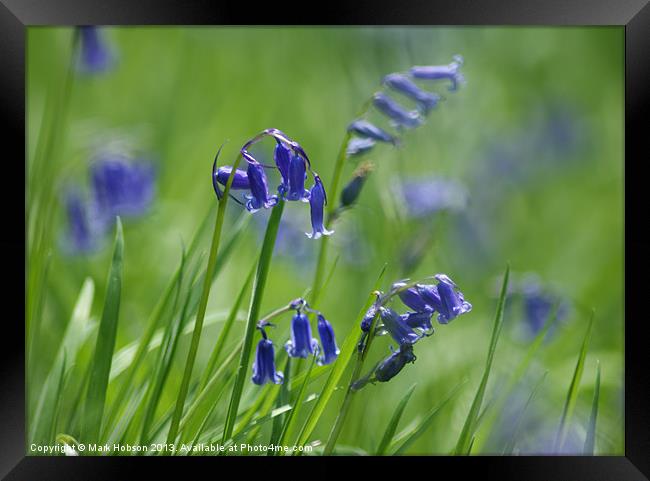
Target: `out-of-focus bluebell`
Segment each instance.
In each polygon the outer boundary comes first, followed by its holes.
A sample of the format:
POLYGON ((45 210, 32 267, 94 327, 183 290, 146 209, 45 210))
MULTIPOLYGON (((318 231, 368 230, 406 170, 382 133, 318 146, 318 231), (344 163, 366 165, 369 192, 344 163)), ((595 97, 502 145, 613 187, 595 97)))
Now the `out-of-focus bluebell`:
POLYGON ((410 178, 403 181, 394 187, 396 193, 403 198, 407 214, 411 217, 418 218, 426 217, 443 210, 455 212, 459 212, 466 208, 469 196, 467 189, 459 182, 453 180, 433 177, 421 179, 410 178))
POLYGON ((264 330, 260 329, 263 335, 257 346, 255 358, 252 369, 253 371, 252 382, 258 385, 262 385, 268 383, 281 384, 283 380, 283 373, 275 370, 275 355, 272 341, 266 337, 264 330))
POLYGON ((339 348, 337 346, 334 331, 332 325, 327 321, 323 315, 319 313, 317 316, 317 327, 322 347, 323 355, 319 358, 318 363, 320 365, 324 365, 331 364, 336 359, 340 352, 339 348))
POLYGON ((457 90, 459 84, 465 83, 464 77, 460 71, 460 67, 463 65, 463 58, 459 55, 455 55, 452 62, 448 65, 432 66, 415 66, 410 69, 410 73, 413 77, 418 79, 433 80, 447 79, 451 81, 451 84, 448 90, 453 91, 457 90))
POLYGON ((421 112, 425 115, 439 103, 441 97, 437 94, 428 92, 421 89, 407 76, 403 74, 394 73, 384 76, 383 83, 390 88, 410 98, 416 102, 421 112))
POLYGON ((376 145, 376 141, 371 138, 365 138, 353 137, 349 142, 347 146, 347 156, 355 156, 360 155, 369 151, 376 145))
POLYGON ((561 322, 567 318, 570 310, 570 303, 565 299, 554 293, 549 289, 544 287, 537 277, 529 274, 520 283, 517 289, 522 301, 523 315, 526 326, 530 335, 534 336, 538 334, 542 329, 552 313, 554 308, 556 308, 555 317, 555 323, 561 322))
POLYGON ((393 125, 397 127, 414 128, 419 126, 422 122, 419 112, 406 110, 403 107, 390 97, 382 92, 378 92, 373 97, 373 104, 378 110, 391 119, 393 125))
POLYGON ((357 134, 363 137, 373 139, 373 140, 395 144, 397 142, 396 138, 384 130, 368 121, 363 119, 357 119, 348 126, 348 130, 357 134))
POLYGON ((360 194, 364 184, 369 175, 373 170, 373 164, 366 161, 359 166, 354 172, 351 179, 344 187, 341 192, 339 208, 343 209, 351 207, 357 200, 360 194))
POLYGON ((103 37, 103 33, 101 27, 91 26, 78 26, 79 42, 79 60, 78 67, 82 72, 89 73, 100 73, 109 70, 113 65, 115 60, 112 52, 107 42, 103 37))
POLYGON ((72 253, 89 253, 98 249, 102 245, 103 224, 98 224, 96 219, 92 219, 88 203, 79 190, 72 188, 65 193, 65 208, 67 216, 67 227, 63 242, 63 248, 72 253))
POLYGON ((374 372, 375 379, 380 382, 387 382, 399 373, 407 363, 415 363, 416 357, 413 353, 413 346, 410 344, 404 344, 386 358, 380 362, 374 372))
POLYGON ((285 349, 290 357, 305 358, 318 351, 319 347, 316 339, 312 338, 311 329, 308 316, 301 312, 297 312, 293 317, 291 323, 291 338, 285 345, 285 349))
POLYGON ((323 223, 324 207, 326 203, 326 194, 319 176, 317 174, 314 179, 315 181, 310 193, 309 199, 311 214, 312 232, 305 234, 310 238, 317 239, 323 235, 328 236, 335 232, 326 229, 323 223))
POLYGON ((91 178, 95 207, 98 214, 107 218, 107 221, 112 221, 115 216, 130 217, 136 217, 145 213, 150 207, 154 197, 155 189, 155 170, 152 163, 142 160, 134 160, 120 154, 102 154, 91 164, 91 178))

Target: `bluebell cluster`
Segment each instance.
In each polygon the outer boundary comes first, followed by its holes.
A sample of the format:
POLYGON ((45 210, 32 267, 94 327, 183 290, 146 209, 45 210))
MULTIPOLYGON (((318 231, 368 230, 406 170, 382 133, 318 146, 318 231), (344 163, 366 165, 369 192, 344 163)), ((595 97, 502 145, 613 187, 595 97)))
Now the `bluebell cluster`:
POLYGON ((471 311, 472 306, 464 297, 454 282, 446 274, 438 274, 434 276, 436 284, 409 283, 402 281, 394 283, 389 293, 385 295, 377 290, 377 300, 366 313, 361 323, 361 329, 364 333, 361 345, 376 318, 375 333, 379 335, 389 334, 398 345, 398 350, 391 349, 391 354, 376 365, 370 374, 356 383, 354 389, 359 389, 368 382, 387 382, 399 373, 407 363, 414 363, 416 359, 412 348, 421 339, 434 333, 432 318, 436 312, 439 324, 447 324, 458 316, 471 311), (403 304, 412 310, 401 314, 386 305, 394 296, 398 296, 403 304))
MULTIPOLYGON (((310 238, 317 239, 324 235, 327 236, 333 233, 324 226, 324 207, 327 203, 326 191, 318 174, 312 170, 311 163, 303 148, 278 129, 266 129, 246 143, 240 150, 241 155, 247 163, 246 170, 237 169, 234 174, 231 190, 243 190, 248 192, 242 201, 233 196, 233 199, 245 207, 249 212, 253 213, 263 208, 273 208, 280 200, 291 201, 308 202, 310 206, 312 232, 305 234, 310 238), (275 166, 266 165, 257 161, 249 151, 251 146, 267 137, 273 137, 276 142, 274 153, 275 166), (277 189, 277 194, 270 194, 265 169, 277 169, 281 177, 281 182, 277 189), (308 171, 312 176, 314 183, 310 190, 305 189, 308 171)), ((213 167, 213 187, 219 200, 224 196, 220 186, 225 186, 232 172, 233 166, 217 167, 216 157, 213 167)))
MULTIPOLYGON (((321 312, 310 308, 307 302, 300 297, 289 304, 289 309, 295 312, 291 320, 291 336, 284 346, 289 357, 298 358, 306 358, 311 355, 318 356, 317 361, 318 365, 327 365, 335 361, 340 351, 337 346, 333 327, 321 312), (317 329, 320 341, 312 337, 312 330, 308 314, 315 314, 317 319, 317 329)), ((252 382, 260 386, 269 382, 279 384, 283 382, 283 373, 276 370, 275 363, 275 355, 273 343, 268 337, 266 328, 274 325, 267 321, 260 321, 257 326, 262 336, 257 346, 253 369, 252 382)))
POLYGON ((387 131, 364 118, 359 118, 353 121, 348 127, 348 131, 353 134, 347 145, 347 156, 357 156, 369 152, 378 142, 389 143, 395 145, 399 144, 399 135, 403 130, 415 128, 423 124, 427 115, 437 106, 441 99, 440 95, 422 89, 416 82, 446 80, 450 82, 448 91, 456 91, 459 85, 465 81, 460 69, 464 61, 460 55, 455 55, 451 64, 436 66, 414 66, 407 72, 390 74, 385 76, 382 83, 390 91, 408 99, 415 104, 415 108, 411 110, 402 105, 385 91, 379 91, 374 94, 371 101, 375 110, 388 119, 390 125, 397 132, 393 133, 387 131))
POLYGON ((115 60, 114 55, 104 37, 101 28, 94 26, 78 26, 79 44, 79 58, 78 67, 82 72, 89 73, 100 73, 109 70, 113 65, 115 60))
POLYGON ((112 229, 116 216, 138 218, 148 211, 155 195, 155 169, 151 162, 141 159, 132 159, 122 154, 100 154, 90 166, 90 198, 83 195, 81 189, 74 187, 69 188, 64 199, 67 216, 67 231, 65 237, 66 248, 75 253, 88 253, 96 250, 102 245, 106 235, 112 229))

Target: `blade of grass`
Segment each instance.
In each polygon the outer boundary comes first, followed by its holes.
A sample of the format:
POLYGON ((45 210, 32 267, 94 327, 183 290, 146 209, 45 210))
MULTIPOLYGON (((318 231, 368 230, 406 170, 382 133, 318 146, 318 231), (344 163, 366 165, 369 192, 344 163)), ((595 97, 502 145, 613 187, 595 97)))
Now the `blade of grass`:
POLYGON ((284 202, 280 201, 272 210, 268 223, 259 259, 248 316, 247 323, 242 351, 224 427, 223 440, 224 442, 231 437, 235 424, 245 380, 248 373, 249 360, 255 331, 267 278, 280 221, 284 207, 284 202))
MULTIPOLYGON (((332 366, 329 376, 319 396, 318 400, 307 418, 298 437, 297 445, 305 445, 316 426, 347 367, 352 359, 357 346, 359 332, 357 329, 366 312, 375 300, 375 296, 371 293, 368 297, 366 302, 360 311, 353 325, 352 329, 346 338, 340 351, 339 356, 332 366)), ((387 266, 383 266, 372 290, 373 291, 378 290, 387 266)))
POLYGON ((112 261, 109 274, 102 316, 99 327, 84 410, 84 416, 82 426, 82 442, 96 442, 101 428, 109 376, 116 336, 119 314, 121 295, 123 252, 124 244, 121 220, 117 216, 116 223, 116 233, 112 261))
POLYGON ((455 387, 452 390, 440 403, 435 406, 426 414, 424 418, 410 434, 408 434, 406 438, 398 448, 394 450, 393 454, 403 454, 427 429, 439 411, 443 409, 448 402, 458 393, 467 380, 463 380, 455 387))
MULTIPOLYGON (((290 393, 289 388, 291 381, 291 357, 287 356, 283 372, 285 373, 285 377, 281 386, 276 405, 277 408, 290 403, 290 393)), ((279 439, 283 430, 284 423, 282 417, 276 417, 273 422, 271 435, 269 445, 273 445, 278 444, 279 439)), ((273 451, 269 451, 268 455, 272 456, 276 453, 273 451)), ((304 379, 308 379, 306 375, 304 379)))
POLYGON ((498 340, 503 323, 503 316, 508 285, 510 266, 508 265, 504 273, 503 282, 498 302, 486 363, 481 381, 464 424, 456 446, 454 450, 454 454, 467 454, 472 439, 475 433, 476 423, 484 396, 495 353, 498 340))
POLYGON ((512 435, 509 440, 504 447, 503 452, 504 455, 512 455, 514 451, 515 446, 522 423, 529 406, 533 400, 544 381, 549 371, 546 371, 541 378, 536 384, 530 394, 522 410, 517 418, 513 431, 512 435))
POLYGON ((410 398, 414 391, 416 384, 413 384, 402 398, 396 408, 389 422, 382 438, 376 450, 376 455, 383 455, 388 447, 392 440, 402 415, 410 398))
POLYGON ((597 365, 597 371, 591 412, 584 447, 584 454, 589 455, 595 455, 596 426, 599 403, 601 372, 600 362, 598 360, 597 365))
POLYGON ((305 395, 309 377, 309 375, 315 364, 317 356, 313 354, 304 382, 303 382, 297 397, 293 405, 293 409, 288 414, 283 427, 278 444, 280 445, 284 445, 288 439, 291 439, 297 418, 297 414, 302 406, 305 395))
MULTIPOLYGON (((239 154, 233 166, 224 190, 224 195, 218 202, 218 208, 207 267, 195 322, 194 330, 179 392, 167 439, 167 444, 174 444, 183 412, 193 369, 200 341, 206 309, 216 266, 222 229, 224 221, 226 207, 229 197, 230 190, 234 179, 234 175, 241 159, 241 154, 239 154)), ((213 172, 221 149, 221 146, 215 157, 213 168, 213 172)))
POLYGON ((578 396, 579 386, 584 368, 585 361, 591 334, 594 318, 594 312, 592 312, 587 330, 581 347, 576 365, 568 391, 555 442, 555 452, 561 451, 565 440, 567 428, 570 423, 578 396))

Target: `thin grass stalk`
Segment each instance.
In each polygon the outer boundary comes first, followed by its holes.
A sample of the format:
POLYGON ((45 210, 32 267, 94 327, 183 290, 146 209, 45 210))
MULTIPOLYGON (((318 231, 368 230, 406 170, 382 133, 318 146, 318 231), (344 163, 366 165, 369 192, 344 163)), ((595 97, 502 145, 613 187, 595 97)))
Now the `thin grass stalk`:
MULTIPOLYGON (((246 329, 242 351, 224 427, 223 438, 223 444, 231 437, 236 420, 245 380, 247 376, 251 350, 258 318, 274 247, 281 218, 285 203, 281 201, 272 210, 267 226, 259 260, 247 322, 246 329)), ((230 184, 237 166, 234 166, 229 179, 230 184)), ((226 191, 224 198, 228 197, 226 191)))
MULTIPOLYGON (((216 220, 204 282, 194 327, 191 343, 179 392, 167 439, 168 444, 174 443, 177 435, 179 426, 182 416, 191 378, 193 368, 198 350, 210 291, 217 259, 222 229, 225 217, 225 212, 233 180, 241 158, 241 154, 239 154, 234 164, 224 190, 224 195, 219 201, 216 220)), ((217 153, 217 158, 221 149, 217 153)))

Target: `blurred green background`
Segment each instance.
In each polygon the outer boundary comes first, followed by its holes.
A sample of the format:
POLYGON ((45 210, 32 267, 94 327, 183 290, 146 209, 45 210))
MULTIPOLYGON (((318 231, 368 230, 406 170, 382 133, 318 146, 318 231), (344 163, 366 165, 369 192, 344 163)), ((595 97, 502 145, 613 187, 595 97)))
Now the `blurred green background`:
MULTIPOLYGON (((583 440, 592 400, 597 359, 603 374, 596 446, 597 454, 623 454, 623 28, 106 28, 103 32, 116 60, 108 72, 75 75, 69 95, 67 115, 57 119, 61 133, 58 153, 33 164, 45 110, 58 100, 71 57, 72 28, 28 28, 27 116, 28 171, 47 174, 30 179, 28 196, 42 191, 51 215, 30 217, 30 234, 44 222, 44 255, 51 255, 47 278, 28 292, 43 305, 28 365, 28 403, 47 374, 84 279, 91 276, 97 286, 92 314, 100 315, 111 246, 91 255, 71 255, 61 247, 66 218, 61 194, 68 184, 88 185, 88 162, 98 150, 116 143, 155 161, 157 169, 156 198, 148 215, 126 221, 123 294, 116 350, 138 339, 148 316, 180 261, 182 241, 186 243, 216 203, 209 172, 216 149, 225 141, 221 162, 230 163, 243 143, 264 128, 277 127, 302 144, 327 188, 345 129, 388 73, 407 70, 412 65, 447 64, 455 53, 463 55, 466 84, 453 94, 441 82, 430 86, 445 98, 422 127, 406 133, 399 149, 380 144, 366 156, 375 166, 356 207, 343 214, 331 239, 329 260, 340 259, 318 307, 334 325, 340 344, 347 335, 383 264, 388 265, 383 288, 403 277, 419 278, 444 271, 458 284, 474 309, 416 345, 417 360, 387 384, 368 385, 359 394, 338 442, 367 451, 377 444, 397 403, 411 384, 418 384, 402 420, 402 428, 419 419, 465 377, 470 381, 408 452, 447 454, 454 446, 482 372, 496 303, 498 280, 509 261, 515 280, 531 272, 571 305, 570 312, 545 341, 521 386, 521 396, 510 399, 497 427, 482 440, 480 453, 498 452, 529 392, 545 371, 549 372, 525 417, 517 448, 523 453, 546 453, 559 419, 591 310, 595 312, 594 330, 571 431, 573 438, 583 440), (456 181, 467 190, 466 206, 410 219, 395 188, 405 179, 431 177, 456 181), (422 259, 409 270, 403 259, 415 250, 414 240, 426 238, 422 259)), ((298 234, 278 243, 261 312, 268 312, 303 294, 312 282, 317 242, 298 234)), ((208 316, 228 310, 259 250, 266 212, 257 212, 211 291, 208 316)), ((485 402, 493 398, 522 357, 531 339, 523 333, 524 313, 514 302, 507 313, 485 402)), ((175 401, 189 342, 184 335, 161 404, 165 410, 175 401)), ((219 332, 219 322, 205 327, 196 372, 204 365, 219 332)), ((325 439, 343 394, 339 389, 312 438, 325 439)), ((283 218, 309 232, 308 207, 289 204, 283 218)), ((288 335, 289 316, 270 334, 279 350, 288 335)), ((378 339, 371 354, 371 363, 388 354, 388 339, 378 339)), ((224 234, 246 211, 231 203, 224 234)), ((43 259, 29 258, 28 274, 44 265, 43 259)), ((81 376, 91 345, 71 376, 81 376)), ((254 396, 259 387, 247 383, 244 400, 254 396)), ((342 178, 348 180, 357 163, 350 159, 342 178)), ((237 322, 233 340, 243 334, 243 322, 237 322)), ((73 409, 74 399, 63 398, 63 409, 73 409)), ((207 235, 201 249, 210 248, 207 235)))

